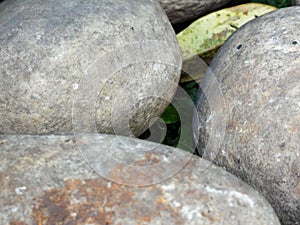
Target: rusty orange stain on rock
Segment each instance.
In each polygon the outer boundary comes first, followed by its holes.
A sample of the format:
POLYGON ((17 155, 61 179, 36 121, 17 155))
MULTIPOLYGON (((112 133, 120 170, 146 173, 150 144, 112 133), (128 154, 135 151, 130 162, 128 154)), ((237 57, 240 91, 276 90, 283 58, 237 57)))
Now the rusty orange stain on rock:
POLYGON ((290 130, 292 133, 296 133, 298 131, 298 127, 296 126, 292 126, 290 129, 290 130))
POLYGON ((180 212, 178 211, 182 208, 175 208, 171 206, 169 201, 168 201, 164 198, 164 194, 163 193, 159 193, 161 194, 156 198, 156 202, 157 210, 158 212, 162 212, 166 211, 170 213, 172 216, 172 218, 177 218, 175 219, 178 224, 183 224, 185 223, 184 219, 180 216, 180 212))
POLYGON ((148 223, 152 220, 151 219, 149 216, 144 216, 146 217, 139 218, 137 222, 138 225, 144 225, 146 221, 147 224, 148 223))
POLYGON ((294 192, 297 198, 298 197, 300 200, 300 181, 296 187, 295 186, 294 192))
POLYGON ((166 200, 163 196, 159 196, 156 200, 156 203, 159 204, 166 204, 167 201, 166 200))
POLYGON ((135 162, 134 166, 141 166, 150 165, 148 164, 153 165, 159 163, 161 161, 157 155, 146 152, 144 155, 145 157, 145 159, 137 161, 138 162, 135 162))
MULTIPOLYGON (((163 191, 159 187, 155 185, 143 188, 139 187, 131 187, 109 182, 100 178, 88 179, 84 180, 76 179, 65 180, 65 185, 61 188, 55 188, 50 190, 44 191, 43 195, 39 198, 33 207, 31 215, 32 221, 32 225, 59 225, 64 224, 73 225, 87 224, 87 223, 108 225, 116 223, 122 225, 118 220, 123 216, 128 217, 139 225, 143 225, 151 222, 152 217, 160 217, 162 212, 168 213, 176 220, 176 224, 183 224, 184 220, 180 215, 179 208, 172 207, 169 202, 165 199, 163 191), (136 201, 144 194, 153 195, 156 200, 152 201, 147 200, 143 201, 136 201)), ((13 221, 9 225, 27 225, 26 223, 19 221, 13 221)))
POLYGON ((213 216, 210 212, 203 211, 202 213, 201 211, 201 215, 204 217, 208 218, 212 223, 219 222, 221 221, 221 214, 222 213, 218 212, 218 216, 217 217, 213 216))
POLYGON ((109 177, 116 181, 119 181, 126 180, 127 183, 135 183, 137 178, 141 176, 143 177, 146 175, 141 171, 135 170, 135 168, 130 167, 126 165, 121 164, 117 164, 114 168, 109 174, 109 177), (135 176, 132 176, 132 174, 135 174, 135 176))
POLYGON ((14 222, 10 222, 9 225, 28 225, 26 223, 19 221, 12 221, 14 222))
POLYGON ((120 205, 121 202, 131 201, 132 199, 133 193, 127 190, 120 185, 112 183, 110 187, 107 187, 106 182, 101 179, 96 179, 80 180, 77 179, 73 180, 65 180, 65 186, 61 189, 53 189, 49 191, 45 191, 44 194, 39 201, 39 206, 33 207, 32 211, 33 225, 68 224, 84 224, 88 223, 103 224, 107 225, 112 223, 114 215, 113 207, 120 205))

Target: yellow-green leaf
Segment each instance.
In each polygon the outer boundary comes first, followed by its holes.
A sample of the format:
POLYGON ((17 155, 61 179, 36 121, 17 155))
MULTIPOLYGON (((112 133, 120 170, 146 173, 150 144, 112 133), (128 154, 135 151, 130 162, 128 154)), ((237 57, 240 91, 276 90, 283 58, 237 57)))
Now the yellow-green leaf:
MULTIPOLYGON (((229 8, 223 9, 209 14, 199 19, 177 35, 177 38, 182 49, 184 63, 188 63, 193 64, 193 55, 199 55, 207 63, 209 63, 218 49, 228 38, 231 34, 243 25, 251 20, 255 19, 257 17, 277 9, 275 7, 268 5, 256 3, 248 3, 229 8)), ((185 75, 181 77, 181 82, 186 82, 194 79, 192 79, 185 75)), ((196 79, 200 79, 204 75, 203 74, 197 74, 196 79)))

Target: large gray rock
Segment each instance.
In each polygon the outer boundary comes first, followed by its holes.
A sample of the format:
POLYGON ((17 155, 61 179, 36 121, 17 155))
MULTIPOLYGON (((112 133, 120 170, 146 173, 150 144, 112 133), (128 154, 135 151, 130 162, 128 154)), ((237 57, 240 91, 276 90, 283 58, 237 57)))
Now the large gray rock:
POLYGON ((292 2, 294 6, 300 6, 300 0, 293 0, 292 2))
POLYGON ((234 176, 202 159, 180 150, 157 144, 140 140, 101 134, 102 135, 77 135, 75 144, 74 136, 0 136, 0 163, 1 209, 0 216, 1 224, 118 224, 124 224, 128 225, 143 224, 159 225, 164 224, 187 225, 210 224, 266 224, 271 225, 280 224, 273 210, 266 201, 256 191, 234 176), (110 172, 109 178, 120 183, 134 184, 140 182, 159 177, 166 170, 170 171, 178 167, 178 161, 189 159, 188 164, 175 175, 163 182, 144 187, 122 185, 104 179, 92 171, 83 159, 81 154, 78 150, 76 144, 90 146, 102 146, 94 149, 100 159, 104 157, 109 163, 113 160, 105 152, 118 153, 119 161, 128 160, 127 154, 121 153, 125 150, 135 156, 130 163, 139 169, 135 171, 122 168, 121 164, 114 166, 107 163, 107 168, 110 172), (154 166, 162 168, 161 173, 151 173, 154 166), (150 148, 157 150, 149 152, 142 151, 150 148), (178 156, 174 161, 174 154, 178 156))
POLYGON ((209 104, 204 94, 200 90, 197 105, 200 123, 194 126, 194 130, 200 133, 199 149, 203 155, 244 180, 262 193, 274 207, 283 224, 300 224, 300 107, 299 103, 300 91, 300 7, 291 7, 278 10, 263 16, 245 25, 230 37, 219 51, 210 66, 211 71, 207 72, 202 85, 207 92, 209 86, 218 87, 214 83, 215 76, 219 83, 219 88, 210 89, 209 93, 220 93, 212 97, 209 104), (220 144, 222 135, 223 139, 218 152, 207 147, 207 144, 219 142, 215 146, 220 144), (224 104, 219 107, 211 108, 216 99, 222 100, 224 104), (221 117, 225 120, 217 122, 221 117), (222 125, 226 125, 224 131, 222 125))
POLYGON ((159 1, 166 12, 170 20, 170 22, 174 24, 184 22, 188 20, 194 19, 198 17, 202 16, 224 5, 230 1, 231 0, 159 0, 159 1))
POLYGON ((6 0, 0 4, 0 110, 0 133, 36 133, 71 132, 74 126, 76 131, 84 130, 94 132, 113 133, 114 129, 125 135, 130 135, 129 126, 136 135, 147 129, 150 119, 161 114, 170 101, 176 90, 178 81, 180 77, 181 53, 176 37, 167 17, 159 4, 155 1, 142 0, 137 2, 108 0, 104 1, 92 0, 85 1, 75 0, 66 1, 54 0, 6 0))

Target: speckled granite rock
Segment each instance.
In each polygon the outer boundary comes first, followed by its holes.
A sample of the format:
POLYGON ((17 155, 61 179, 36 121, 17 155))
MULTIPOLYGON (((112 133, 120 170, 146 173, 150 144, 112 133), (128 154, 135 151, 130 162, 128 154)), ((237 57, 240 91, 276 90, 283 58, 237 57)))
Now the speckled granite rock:
POLYGON ((0 109, 0 133, 35 133, 72 132, 72 116, 76 129, 88 131, 96 129, 104 133, 113 133, 113 126, 122 134, 129 135, 128 130, 124 131, 124 125, 129 123, 134 134, 139 134, 148 128, 148 123, 151 117, 159 116, 164 110, 175 93, 180 76, 181 58, 181 51, 174 32, 164 12, 156 1, 141 0, 137 2, 108 0, 104 1, 92 0, 83 1, 77 0, 64 1, 54 0, 6 0, 0 4, 0 109), (115 125, 110 121, 115 120, 115 125))
MULTIPOLYGON (((222 132, 217 135, 219 129, 216 125, 213 129, 212 125, 217 114, 211 110, 204 95, 199 91, 197 107, 198 107, 200 123, 194 127, 196 131, 201 131, 199 149, 205 156, 239 177, 261 192, 275 209, 283 224, 300 224, 300 107, 299 103, 300 89, 300 7, 290 7, 272 12, 257 19, 247 24, 232 35, 219 51, 209 67, 219 82, 221 92, 224 98, 224 111, 223 118, 227 118, 223 141, 217 156, 206 145, 211 135, 220 136, 222 132)), ((211 83, 213 76, 207 72, 202 85, 211 83)))
MULTIPOLYGON (((169 168, 177 167, 177 163, 171 164, 166 158, 171 159, 175 152, 180 152, 181 156, 189 159, 188 164, 175 175, 164 182, 144 187, 121 185, 102 178, 92 171, 82 158, 74 141, 74 136, 63 135, 65 136, 0 136, 0 184, 1 188, 0 197, 1 210, 0 215, 1 224, 28 224, 32 225, 73 224, 124 224, 128 225, 143 224, 161 225, 162 224, 187 225, 210 224, 245 224, 249 225, 266 224, 271 225, 280 224, 273 210, 263 197, 245 183, 218 167, 212 165, 207 161, 183 151, 154 143, 135 139, 123 138, 122 143, 126 145, 129 152, 141 152, 136 162, 139 166, 139 171, 131 177, 127 177, 129 183, 140 179, 159 176, 143 170, 142 166, 159 165, 167 162, 169 168), (148 147, 157 149, 155 153, 135 151, 148 147), (160 153, 166 154, 168 152, 166 157, 159 157, 160 153)), ((89 145, 97 142, 102 147, 102 151, 123 152, 118 137, 102 134, 98 136, 92 135, 76 137, 76 144, 89 145)), ((120 167, 110 168, 112 179, 124 179, 120 176, 130 171, 123 171, 120 167)))
POLYGON ((170 22, 174 24, 184 22, 204 15, 224 5, 230 1, 231 0, 159 0, 159 1, 166 12, 170 20, 170 22))

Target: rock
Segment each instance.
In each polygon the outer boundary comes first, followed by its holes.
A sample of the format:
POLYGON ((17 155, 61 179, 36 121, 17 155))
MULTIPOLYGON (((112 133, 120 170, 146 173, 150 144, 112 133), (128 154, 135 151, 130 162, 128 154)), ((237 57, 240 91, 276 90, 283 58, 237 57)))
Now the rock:
MULTIPOLYGON (((135 224, 150 224, 154 225, 167 224, 229 224, 280 224, 273 210, 263 197, 243 182, 227 172, 211 164, 207 161, 181 150, 141 140, 100 134, 98 135, 82 135, 76 136, 76 143, 73 135, 16 136, 12 135, 0 136, 0 162, 1 206, 0 219, 3 224, 135 224), (130 174, 132 170, 123 170, 119 164, 114 167, 109 164, 106 165, 110 171, 110 178, 118 182, 123 179, 128 185, 155 177, 159 177, 160 173, 155 174, 151 172, 156 165, 165 171, 163 164, 167 165, 169 171, 175 168, 178 172, 176 160, 182 161, 188 159, 188 164, 179 168, 179 172, 166 181, 146 186, 128 186, 107 180, 94 173, 82 158, 81 154, 78 150, 76 144, 87 146, 102 146, 94 151, 104 157, 109 156, 102 151, 122 153, 123 157, 117 154, 120 160, 128 160, 125 150, 137 158, 130 162, 138 167, 135 173, 130 174), (149 152, 141 151, 149 148, 157 150, 149 152), (174 154, 181 157, 173 158, 174 154)), ((111 157, 105 160, 112 161, 111 157)))
POLYGON ((171 23, 173 24, 185 22, 185 21, 197 18, 206 14, 224 5, 230 1, 231 0, 196 0, 198 1, 190 0, 159 0, 159 1, 166 12, 171 23))
POLYGON ((299 6, 300 4, 300 0, 293 0, 292 3, 294 6, 299 6))
POLYGON ((204 77, 202 88, 207 91, 210 86, 215 87, 208 92, 216 94, 208 102, 202 92, 198 92, 198 100, 197 107, 199 124, 194 126, 194 131, 200 133, 198 148, 204 156, 241 178, 257 190, 262 193, 274 208, 283 224, 300 224, 300 130, 300 107, 299 103, 300 89, 300 7, 289 7, 272 12, 247 23, 229 38, 218 52, 210 65, 210 69, 204 77), (217 99, 220 107, 211 108, 210 103, 214 103, 217 99), (216 148, 219 144, 219 149, 216 153, 212 148, 205 146, 209 144, 216 148), (215 77, 219 84, 218 89, 214 82, 215 77), (223 131, 224 122, 226 126, 223 131))
POLYGON ((0 19, 1 23, 0 40, 0 118, 0 133, 44 134, 58 132, 85 131, 109 133, 118 132, 124 135, 133 135, 128 128, 128 123, 134 134, 138 135, 147 129, 150 118, 158 116, 163 112, 175 93, 180 76, 181 58, 181 51, 174 32, 164 12, 158 2, 143 0, 138 2, 128 1, 117 2, 113 0, 101 1, 94 0, 84 1, 75 0, 67 1, 6 0, 0 4, 0 19))

